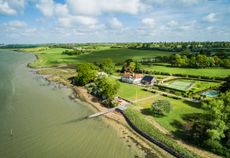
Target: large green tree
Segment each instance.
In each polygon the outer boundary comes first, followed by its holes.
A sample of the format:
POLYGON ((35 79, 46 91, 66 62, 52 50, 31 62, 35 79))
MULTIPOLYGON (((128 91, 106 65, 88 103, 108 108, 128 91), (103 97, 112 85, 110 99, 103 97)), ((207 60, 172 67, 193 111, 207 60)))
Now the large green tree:
POLYGON ((77 74, 76 81, 78 85, 83 86, 95 80, 98 68, 98 67, 93 64, 89 63, 85 63, 87 64, 81 64, 77 66, 77 74))
POLYGON ((211 150, 219 154, 224 155, 228 157, 230 156, 230 91, 226 91, 228 92, 222 94, 219 98, 213 99, 203 104, 204 112, 200 117, 195 120, 194 119, 192 130, 190 131, 190 135, 192 136, 194 140, 197 140, 201 145, 205 145, 211 150))
POLYGON ((105 72, 108 74, 112 74, 115 70, 115 65, 112 60, 111 58, 106 58, 108 59, 104 59, 100 65, 100 68, 105 72))

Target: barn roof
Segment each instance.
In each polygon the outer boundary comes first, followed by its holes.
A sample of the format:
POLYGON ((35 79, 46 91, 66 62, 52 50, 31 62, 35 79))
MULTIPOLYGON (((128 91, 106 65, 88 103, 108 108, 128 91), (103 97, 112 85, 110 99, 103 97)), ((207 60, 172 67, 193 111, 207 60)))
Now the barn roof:
POLYGON ((150 82, 155 78, 152 76, 144 76, 144 78, 142 80, 149 82, 150 82))

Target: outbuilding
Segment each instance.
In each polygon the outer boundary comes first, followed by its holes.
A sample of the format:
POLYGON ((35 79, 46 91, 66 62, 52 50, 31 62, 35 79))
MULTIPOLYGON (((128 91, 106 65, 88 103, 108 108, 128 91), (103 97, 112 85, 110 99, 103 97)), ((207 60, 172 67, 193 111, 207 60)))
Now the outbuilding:
POLYGON ((153 85, 157 83, 157 81, 155 77, 153 76, 144 76, 142 80, 141 81, 142 84, 147 85, 153 85))

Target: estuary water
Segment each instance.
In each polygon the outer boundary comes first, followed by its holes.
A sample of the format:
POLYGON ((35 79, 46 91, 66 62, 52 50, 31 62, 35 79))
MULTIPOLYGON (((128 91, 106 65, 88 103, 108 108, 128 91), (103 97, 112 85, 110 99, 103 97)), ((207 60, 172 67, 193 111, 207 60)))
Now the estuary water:
POLYGON ((48 86, 45 80, 40 78, 31 72, 31 69, 27 68, 26 64, 36 59, 34 56, 30 54, 18 53, 7 50, 0 50, 0 158, 124 158, 145 157, 145 153, 134 145, 128 146, 126 142, 121 138, 117 132, 101 118, 89 119, 82 119, 85 117, 95 112, 87 104, 80 101, 74 102, 67 97, 73 92, 69 89, 57 89, 52 86, 48 86))

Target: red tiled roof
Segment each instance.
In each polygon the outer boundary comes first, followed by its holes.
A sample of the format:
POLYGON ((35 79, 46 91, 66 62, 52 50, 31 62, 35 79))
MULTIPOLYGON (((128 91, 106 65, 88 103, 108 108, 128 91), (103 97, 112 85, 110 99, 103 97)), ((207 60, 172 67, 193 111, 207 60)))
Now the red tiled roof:
POLYGON ((138 79, 139 78, 143 78, 143 75, 142 74, 128 73, 125 72, 123 75, 123 77, 129 78, 133 78, 138 79))

